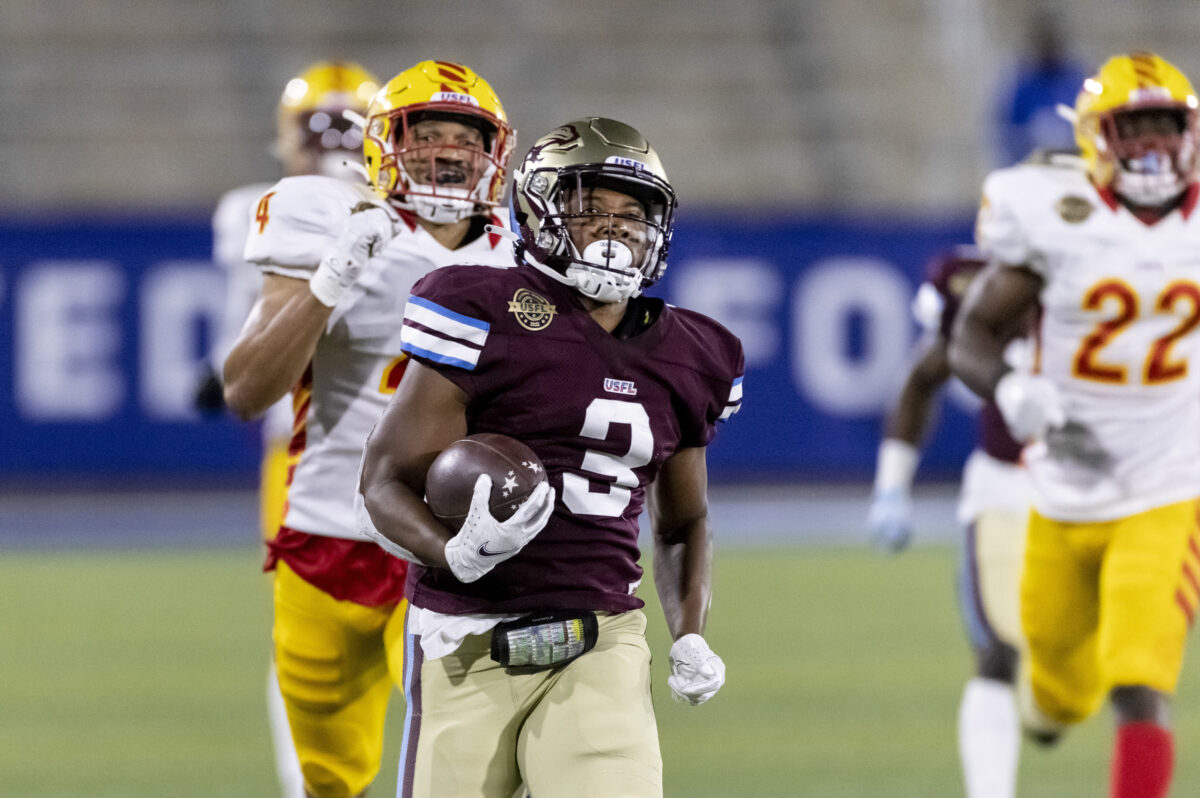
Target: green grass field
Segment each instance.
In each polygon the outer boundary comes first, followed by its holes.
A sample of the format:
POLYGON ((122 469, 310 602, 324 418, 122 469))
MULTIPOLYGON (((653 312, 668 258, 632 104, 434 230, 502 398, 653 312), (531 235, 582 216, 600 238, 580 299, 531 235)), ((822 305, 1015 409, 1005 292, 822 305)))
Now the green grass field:
MULTIPOLYGON (((263 704, 270 616, 267 578, 257 573, 258 552, 248 549, 76 553, 3 551, 0 562, 0 795, 34 798, 248 797, 276 795, 263 704)), ((728 665, 728 683, 716 699, 698 709, 672 703, 664 680, 667 639, 655 605, 649 611, 667 797, 961 796, 955 749, 955 718, 959 693, 971 667, 953 601, 954 550, 927 546, 889 560, 864 549, 738 549, 718 552, 714 608, 707 637, 728 665)), ((1111 730, 1107 709, 1049 751, 1026 746, 1022 752, 1022 798, 1105 795, 1111 730)), ((1200 675, 1187 668, 1175 710, 1178 762, 1174 796, 1194 795, 1200 787, 1200 675)), ((383 768, 371 795, 393 796, 401 701, 397 695, 383 768)))

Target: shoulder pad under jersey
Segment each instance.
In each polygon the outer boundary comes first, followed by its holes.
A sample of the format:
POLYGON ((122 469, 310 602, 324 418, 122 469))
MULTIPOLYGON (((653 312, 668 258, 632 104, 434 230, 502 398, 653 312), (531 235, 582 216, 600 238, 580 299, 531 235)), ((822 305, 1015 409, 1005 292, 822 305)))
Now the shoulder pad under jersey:
POLYGON ((307 278, 336 241, 345 221, 356 206, 365 201, 384 208, 396 219, 396 214, 367 186, 322 176, 298 176, 283 179, 264 194, 256 208, 244 250, 245 260, 258 264, 264 272, 307 278))
POLYGON ((1048 221, 1059 218, 1063 201, 1087 202, 1095 193, 1085 173, 1072 169, 1038 164, 1028 164, 997 170, 988 176, 984 183, 982 200, 976 223, 976 240, 980 248, 988 257, 1006 265, 1027 266, 1039 272, 1042 268, 1043 255, 1034 244, 1034 232, 1048 221))

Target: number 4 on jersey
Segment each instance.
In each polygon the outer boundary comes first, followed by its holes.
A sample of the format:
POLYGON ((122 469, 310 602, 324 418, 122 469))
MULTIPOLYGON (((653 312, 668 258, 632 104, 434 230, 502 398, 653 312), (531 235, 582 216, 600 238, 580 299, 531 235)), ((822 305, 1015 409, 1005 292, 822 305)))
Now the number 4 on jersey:
POLYGON ((276 193, 273 191, 263 195, 258 204, 255 213, 254 221, 258 224, 258 233, 262 234, 269 219, 269 204, 271 197, 276 193))

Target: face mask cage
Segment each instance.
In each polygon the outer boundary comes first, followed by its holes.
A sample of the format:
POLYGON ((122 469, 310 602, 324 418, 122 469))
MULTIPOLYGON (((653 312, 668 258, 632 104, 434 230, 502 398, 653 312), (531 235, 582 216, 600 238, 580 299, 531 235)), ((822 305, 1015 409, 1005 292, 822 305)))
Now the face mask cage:
POLYGON ((461 103, 427 103, 394 110, 386 115, 387 123, 379 116, 371 121, 371 133, 382 151, 379 168, 379 186, 399 201, 400 206, 412 206, 420 215, 438 222, 453 221, 475 213, 483 206, 498 206, 511 139, 511 132, 506 123, 484 110, 464 111, 461 103), (413 128, 422 121, 452 121, 480 130, 483 138, 482 148, 445 142, 423 142, 416 139, 413 128))
POLYGON ((360 126, 343 115, 344 105, 327 105, 308 110, 281 112, 278 128, 280 134, 272 148, 272 154, 283 163, 286 175, 316 174, 354 181, 362 179, 361 163, 362 159, 363 133, 360 126))
POLYGON ((562 273, 577 270, 599 273, 601 279, 631 285, 635 294, 660 279, 665 271, 667 248, 673 223, 675 200, 673 189, 661 178, 633 167, 613 164, 597 164, 534 171, 526 180, 526 197, 537 220, 537 234, 525 244, 538 259, 562 273), (638 212, 612 213, 600 211, 589 202, 592 189, 607 189, 632 197, 642 206, 638 212), (588 239, 619 242, 626 245, 634 257, 628 262, 614 255, 611 247, 601 246, 584 256, 588 248, 577 241, 586 234, 588 239))
POLYGON ((1196 149, 1195 130, 1195 111, 1178 105, 1166 105, 1116 110, 1100 117, 1099 122, 1101 156, 1113 164, 1113 190, 1137 205, 1152 206, 1162 204, 1172 199, 1185 189, 1195 166, 1196 149))

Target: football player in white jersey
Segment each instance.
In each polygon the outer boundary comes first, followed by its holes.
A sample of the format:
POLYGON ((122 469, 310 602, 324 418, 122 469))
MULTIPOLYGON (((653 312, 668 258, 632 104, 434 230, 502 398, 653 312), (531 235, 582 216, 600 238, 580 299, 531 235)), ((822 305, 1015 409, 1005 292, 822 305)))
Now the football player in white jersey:
POLYGON ((361 795, 378 771, 386 706, 400 674, 406 565, 359 534, 353 517, 357 472, 364 440, 408 364, 399 344, 404 306, 412 284, 430 270, 451 263, 511 265, 510 248, 486 226, 505 226, 491 211, 500 201, 513 135, 500 101, 486 81, 466 66, 426 60, 392 78, 368 103, 363 149, 369 185, 316 175, 285 178, 260 197, 243 255, 264 273, 261 293, 225 363, 225 403, 241 417, 255 418, 290 391, 295 415, 287 507, 279 533, 270 543, 266 568, 275 570, 275 656, 277 671, 308 793, 325 798, 361 795))
POLYGON ((1076 140, 1088 167, 1086 172, 1028 165, 999 170, 986 179, 976 235, 992 262, 970 289, 951 340, 950 357, 954 372, 983 397, 995 400, 1014 438, 1027 442, 1024 456, 1035 488, 1021 587, 1021 621, 1031 655, 1022 711, 1027 728, 1049 734, 1091 716, 1109 698, 1117 724, 1111 770, 1112 798, 1156 798, 1167 795, 1173 769, 1173 741, 1167 715, 1180 670, 1187 634, 1200 600, 1200 550, 1197 539, 1196 498, 1200 493, 1200 216, 1196 212, 1197 97, 1187 77, 1156 54, 1134 53, 1113 57, 1085 82, 1074 107, 1076 140), (1038 355, 1031 370, 1012 370, 1003 359, 1005 335, 1041 300, 1038 355))
MULTIPOLYGON (((286 176, 318 174, 364 183, 364 177, 347 166, 361 161, 362 127, 343 116, 345 111, 365 115, 368 101, 379 89, 379 80, 357 63, 323 60, 309 66, 287 83, 278 103, 276 118, 276 141, 272 149, 286 176)), ((198 408, 214 412, 223 409, 222 384, 217 374, 259 293, 263 278, 257 268, 243 259, 243 250, 262 195, 271 188, 271 183, 253 183, 233 189, 221 196, 213 216, 213 259, 224 273, 227 287, 224 315, 211 352, 211 369, 197 391, 198 408)), ((260 472, 260 519, 263 541, 273 538, 281 524, 286 494, 289 443, 292 433, 292 403, 283 398, 264 413, 262 429, 263 457, 260 472)), ((304 798, 303 783, 273 664, 268 675, 268 716, 275 750, 276 768, 285 798, 304 798)))

